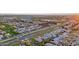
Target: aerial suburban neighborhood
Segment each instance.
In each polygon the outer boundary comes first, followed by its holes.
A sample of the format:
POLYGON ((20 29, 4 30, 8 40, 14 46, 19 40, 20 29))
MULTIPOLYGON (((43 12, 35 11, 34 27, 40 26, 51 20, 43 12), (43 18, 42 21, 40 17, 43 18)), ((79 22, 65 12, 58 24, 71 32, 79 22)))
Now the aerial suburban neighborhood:
POLYGON ((0 46, 78 46, 79 44, 79 15, 0 15, 0 46))

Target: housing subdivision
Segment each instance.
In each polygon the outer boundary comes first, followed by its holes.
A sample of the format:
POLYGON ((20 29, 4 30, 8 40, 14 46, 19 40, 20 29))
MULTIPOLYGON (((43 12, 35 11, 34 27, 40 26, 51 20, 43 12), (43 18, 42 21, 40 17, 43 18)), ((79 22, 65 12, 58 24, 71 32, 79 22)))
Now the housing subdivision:
POLYGON ((0 15, 0 46, 78 46, 79 44, 79 15, 0 15))

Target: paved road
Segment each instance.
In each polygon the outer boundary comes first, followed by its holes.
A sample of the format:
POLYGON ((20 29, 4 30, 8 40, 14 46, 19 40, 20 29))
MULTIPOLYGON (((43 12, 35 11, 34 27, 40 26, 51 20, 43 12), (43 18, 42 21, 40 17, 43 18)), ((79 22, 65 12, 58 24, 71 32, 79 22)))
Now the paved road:
MULTIPOLYGON (((14 36, 14 37, 8 39, 2 40, 0 42, 3 43, 1 42, 11 41, 15 39, 20 39, 22 37, 26 37, 24 39, 28 37, 29 38, 33 37, 32 36, 32 34, 37 33, 37 32, 49 29, 51 27, 47 27, 37 30, 24 34, 20 34, 21 37, 14 36)), ((53 25, 51 28, 54 27, 53 25)))

